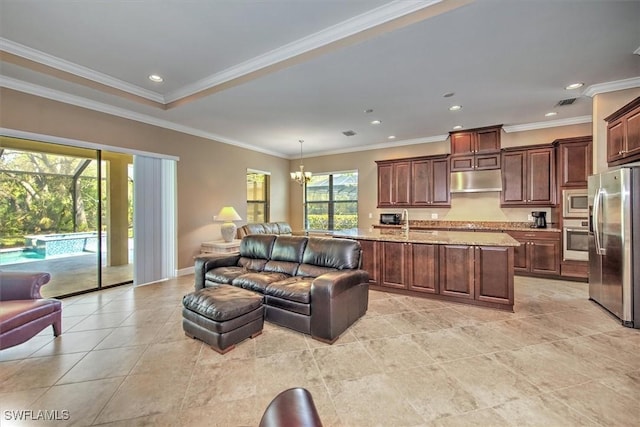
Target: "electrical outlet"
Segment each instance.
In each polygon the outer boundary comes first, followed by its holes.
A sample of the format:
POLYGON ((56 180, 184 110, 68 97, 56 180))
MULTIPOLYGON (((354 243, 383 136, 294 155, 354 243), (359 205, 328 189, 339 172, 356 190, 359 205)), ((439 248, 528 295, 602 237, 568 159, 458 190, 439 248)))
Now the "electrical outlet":
POLYGON ((528 222, 529 221, 533 221, 534 220, 533 216, 529 214, 527 217, 528 222))
POLYGON ((217 221, 217 215, 213 215, 213 221, 217 221))
POLYGON ((371 219, 373 218, 373 214, 372 213, 368 213, 368 218, 371 219))
POLYGON ((431 215, 431 219, 438 219, 438 214, 436 213, 432 213, 431 215))

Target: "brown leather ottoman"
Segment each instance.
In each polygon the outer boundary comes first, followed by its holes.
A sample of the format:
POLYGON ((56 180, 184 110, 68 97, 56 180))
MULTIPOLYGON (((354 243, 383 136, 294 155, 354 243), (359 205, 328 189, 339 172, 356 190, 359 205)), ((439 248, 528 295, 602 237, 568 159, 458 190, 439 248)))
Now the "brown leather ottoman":
POLYGON ((189 294, 183 297, 183 328, 187 336, 198 339, 208 344, 216 351, 223 354, 233 349, 235 345, 247 338, 253 338, 262 332, 264 319, 263 296, 247 290, 230 285, 222 284, 215 287, 205 288, 189 294))

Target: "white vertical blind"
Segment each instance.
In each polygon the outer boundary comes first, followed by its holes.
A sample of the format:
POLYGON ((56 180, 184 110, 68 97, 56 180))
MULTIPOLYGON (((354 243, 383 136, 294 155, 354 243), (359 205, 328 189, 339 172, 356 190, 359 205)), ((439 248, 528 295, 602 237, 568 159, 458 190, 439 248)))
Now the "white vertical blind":
POLYGON ((176 240, 175 214, 176 170, 175 161, 136 155, 134 161, 134 285, 140 285, 159 281, 175 276, 176 240))

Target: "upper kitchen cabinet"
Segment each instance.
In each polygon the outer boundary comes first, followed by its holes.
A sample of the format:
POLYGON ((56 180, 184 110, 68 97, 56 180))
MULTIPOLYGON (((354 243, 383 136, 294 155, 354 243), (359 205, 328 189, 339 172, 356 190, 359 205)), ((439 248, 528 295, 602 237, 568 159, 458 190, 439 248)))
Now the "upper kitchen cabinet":
POLYGON ((405 159, 377 161, 378 171, 378 207, 423 207, 427 206, 438 207, 450 207, 449 185, 450 181, 449 160, 447 155, 405 159))
POLYGON ((377 162, 378 166, 378 207, 385 207, 406 206, 410 206, 411 174, 411 162, 406 159, 401 161, 385 161, 377 162))
POLYGON ((461 171, 491 169, 500 169, 500 141, 501 125, 454 132, 450 132, 451 154, 451 172, 461 171))
POLYGON ((504 149, 502 153, 502 179, 501 206, 554 206, 556 202, 556 178, 555 153, 554 147, 550 145, 532 146, 525 149, 521 148, 504 149))
POLYGON ((411 206, 450 206, 451 201, 449 188, 450 186, 450 178, 449 161, 448 156, 436 156, 412 160, 411 206))
POLYGON ((608 122, 607 133, 607 160, 610 166, 625 164, 633 161, 640 160, 640 96, 604 119, 608 122))
POLYGON ((584 136, 580 137, 561 139, 554 141, 554 145, 557 147, 558 169, 558 183, 560 188, 587 188, 587 177, 592 174, 592 166, 593 162, 592 149, 592 136, 584 136))

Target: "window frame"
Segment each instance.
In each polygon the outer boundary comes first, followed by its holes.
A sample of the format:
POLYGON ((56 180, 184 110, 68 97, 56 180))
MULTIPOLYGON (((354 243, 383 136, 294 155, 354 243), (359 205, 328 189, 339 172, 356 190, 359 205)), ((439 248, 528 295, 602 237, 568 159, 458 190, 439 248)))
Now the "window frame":
POLYGON ((270 172, 252 169, 247 169, 246 175, 246 179, 245 183, 248 184, 249 175, 262 175, 265 177, 264 192, 265 199, 260 199, 250 200, 247 196, 247 220, 249 220, 249 213, 255 211, 253 206, 262 206, 264 213, 264 221, 260 222, 270 222, 270 202, 271 174, 270 172))
POLYGON ((310 205, 314 205, 327 204, 327 230, 318 229, 317 231, 335 230, 335 218, 336 204, 349 203, 355 203, 356 207, 355 216, 356 214, 356 226, 358 221, 358 190, 359 184, 358 180, 359 176, 359 173, 357 169, 354 170, 338 171, 319 173, 315 173, 313 177, 324 176, 328 176, 328 190, 329 200, 309 201, 308 192, 308 184, 305 184, 303 190, 304 194, 303 221, 305 230, 314 231, 317 229, 310 230, 309 226, 309 209, 310 205), (334 175, 347 174, 352 173, 356 175, 356 199, 342 200, 336 200, 334 192, 334 175))

